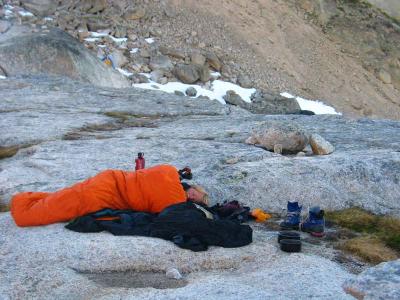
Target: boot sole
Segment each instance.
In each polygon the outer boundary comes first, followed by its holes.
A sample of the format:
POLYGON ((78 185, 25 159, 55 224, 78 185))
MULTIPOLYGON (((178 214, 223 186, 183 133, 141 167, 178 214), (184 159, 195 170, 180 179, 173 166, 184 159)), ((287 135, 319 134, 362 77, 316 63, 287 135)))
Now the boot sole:
POLYGON ((300 226, 300 230, 304 232, 306 232, 310 234, 315 237, 323 237, 325 235, 323 226, 317 226, 311 229, 304 228, 301 224, 300 226))

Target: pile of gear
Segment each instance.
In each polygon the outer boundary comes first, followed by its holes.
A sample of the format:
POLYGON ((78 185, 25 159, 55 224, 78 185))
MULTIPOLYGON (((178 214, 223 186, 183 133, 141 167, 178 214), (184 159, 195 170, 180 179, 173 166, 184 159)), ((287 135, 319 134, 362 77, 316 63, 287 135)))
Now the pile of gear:
POLYGON ((324 211, 318 206, 311 207, 305 220, 301 221, 301 214, 302 206, 299 206, 298 202, 288 202, 287 207, 287 214, 284 221, 280 223, 281 231, 279 232, 278 237, 278 242, 282 251, 289 252, 301 252, 301 240, 299 232, 290 230, 300 230, 304 232, 310 233, 313 237, 324 237, 324 232, 325 226, 324 211))
POLYGON ((107 231, 115 235, 132 235, 156 237, 171 241, 181 248, 188 249, 195 251, 204 251, 208 249, 208 246, 235 247, 239 247, 247 245, 252 242, 252 228, 248 225, 243 225, 244 222, 251 220, 257 220, 260 213, 257 209, 254 216, 249 207, 243 206, 237 201, 232 201, 221 204, 217 204, 211 207, 204 206, 193 202, 189 201, 173 205, 166 208, 158 214, 154 214, 134 211, 130 210, 118 210, 106 209, 74 219, 64 227, 77 232, 96 232, 107 231))

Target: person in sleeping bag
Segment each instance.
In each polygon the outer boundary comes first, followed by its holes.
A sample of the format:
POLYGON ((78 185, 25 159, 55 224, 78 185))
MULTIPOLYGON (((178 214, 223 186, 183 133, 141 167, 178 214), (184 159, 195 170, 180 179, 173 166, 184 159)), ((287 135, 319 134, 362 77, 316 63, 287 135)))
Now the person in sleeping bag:
POLYGON ((153 167, 136 171, 106 170, 86 180, 52 193, 44 192, 24 192, 14 195, 11 200, 11 214, 16 224, 20 227, 45 225, 60 222, 65 222, 75 218, 107 208, 119 210, 132 210, 141 212, 158 213, 168 206, 190 200, 196 203, 208 205, 208 196, 204 189, 198 186, 191 186, 185 183, 181 183, 178 171, 173 165, 158 165, 153 167))

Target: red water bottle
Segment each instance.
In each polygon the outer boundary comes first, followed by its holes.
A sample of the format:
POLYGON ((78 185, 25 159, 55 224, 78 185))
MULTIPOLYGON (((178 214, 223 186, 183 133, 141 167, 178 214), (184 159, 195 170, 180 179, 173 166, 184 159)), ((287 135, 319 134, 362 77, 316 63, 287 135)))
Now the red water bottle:
POLYGON ((135 160, 135 170, 137 170, 144 169, 145 168, 145 164, 144 153, 139 151, 138 156, 135 160))

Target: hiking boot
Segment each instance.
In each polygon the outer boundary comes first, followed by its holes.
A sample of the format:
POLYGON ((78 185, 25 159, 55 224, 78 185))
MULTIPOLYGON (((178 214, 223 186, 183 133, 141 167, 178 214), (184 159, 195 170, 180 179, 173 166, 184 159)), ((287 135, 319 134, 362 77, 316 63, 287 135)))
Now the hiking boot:
POLYGON ((297 229, 295 230, 299 229, 300 219, 300 215, 302 207, 298 205, 298 202, 288 202, 287 207, 287 214, 284 221, 280 223, 280 227, 284 230, 297 229))
POLYGON ((315 207, 310 208, 308 216, 305 221, 304 221, 300 224, 300 228, 302 231, 310 233, 313 236, 319 237, 323 237, 324 235, 325 220, 324 219, 324 210, 321 210, 319 206, 315 206, 315 207))

